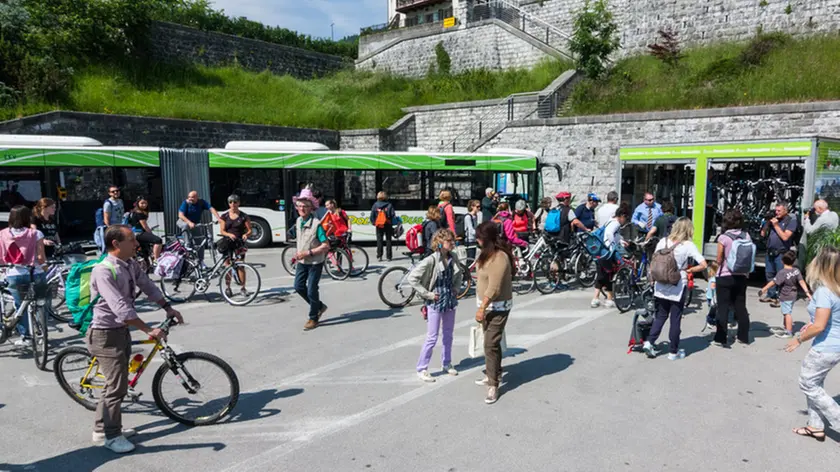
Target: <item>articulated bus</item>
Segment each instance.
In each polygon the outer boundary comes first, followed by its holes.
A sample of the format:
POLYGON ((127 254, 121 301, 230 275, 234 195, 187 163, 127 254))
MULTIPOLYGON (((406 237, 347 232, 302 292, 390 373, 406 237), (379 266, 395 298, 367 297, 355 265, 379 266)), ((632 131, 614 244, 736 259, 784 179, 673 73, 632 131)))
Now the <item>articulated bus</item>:
MULTIPOLYGON (((252 218, 254 233, 249 243, 253 248, 286 241, 287 229, 297 216, 291 200, 309 182, 327 198, 335 198, 351 219, 354 240, 375 240, 375 229, 368 218, 378 190, 386 190, 406 229, 422 221, 428 206, 436 203, 438 193, 444 189, 452 190, 456 211, 463 212, 469 199, 481 199, 487 187, 493 187, 510 201, 525 198, 533 208, 542 196, 544 167, 547 180, 559 182, 562 178, 560 166, 542 164, 535 153, 521 150, 494 150, 486 154, 407 152, 362 152, 332 151, 318 143, 260 142, 230 142, 222 149, 207 149, 211 195, 201 195, 220 211, 226 210, 226 197, 234 193, 240 195, 243 211, 252 218)), ((59 202, 59 223, 62 237, 74 239, 91 239, 94 228, 94 212, 103 204, 109 184, 120 186, 127 211, 137 196, 146 196, 152 210, 148 225, 158 227, 157 232, 163 233, 163 214, 159 211, 163 206, 163 185, 160 167, 160 148, 144 147, 103 146, 96 140, 80 137, 3 135, 0 139, 0 221, 7 222, 10 207, 22 204, 30 206, 41 197, 49 197, 59 202)))

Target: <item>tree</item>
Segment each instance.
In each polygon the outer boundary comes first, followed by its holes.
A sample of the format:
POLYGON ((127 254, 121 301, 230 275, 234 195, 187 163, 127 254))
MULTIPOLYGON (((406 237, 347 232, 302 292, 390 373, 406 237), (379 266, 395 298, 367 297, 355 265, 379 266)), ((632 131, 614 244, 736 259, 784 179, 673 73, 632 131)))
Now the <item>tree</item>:
POLYGON ((605 71, 609 56, 620 47, 620 41, 618 35, 618 26, 613 20, 613 13, 608 9, 606 0, 597 0, 593 2, 587 0, 581 10, 575 13, 574 22, 574 31, 569 45, 571 52, 576 55, 576 65, 577 69, 584 72, 587 77, 594 79, 600 77, 605 71))
POLYGON ((649 54, 655 57, 671 67, 675 67, 683 57, 680 46, 677 32, 669 26, 658 31, 660 39, 656 43, 648 45, 649 54))

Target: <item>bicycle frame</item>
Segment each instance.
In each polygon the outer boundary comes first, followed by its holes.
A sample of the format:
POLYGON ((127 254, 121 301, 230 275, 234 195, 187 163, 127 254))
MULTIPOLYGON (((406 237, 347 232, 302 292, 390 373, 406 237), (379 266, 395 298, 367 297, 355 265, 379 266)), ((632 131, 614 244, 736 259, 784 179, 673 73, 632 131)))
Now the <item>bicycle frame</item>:
MULTIPOLYGON (((157 353, 165 348, 163 343, 154 339, 131 341, 131 346, 150 344, 154 344, 152 349, 138 368, 134 374, 133 378, 130 379, 128 384, 129 388, 134 388, 137 384, 141 376, 157 353)), ((104 388, 88 383, 91 377, 91 373, 95 365, 98 368, 93 377, 99 376, 97 358, 92 356, 91 361, 84 375, 80 380, 80 386, 85 388, 98 389, 104 388)))

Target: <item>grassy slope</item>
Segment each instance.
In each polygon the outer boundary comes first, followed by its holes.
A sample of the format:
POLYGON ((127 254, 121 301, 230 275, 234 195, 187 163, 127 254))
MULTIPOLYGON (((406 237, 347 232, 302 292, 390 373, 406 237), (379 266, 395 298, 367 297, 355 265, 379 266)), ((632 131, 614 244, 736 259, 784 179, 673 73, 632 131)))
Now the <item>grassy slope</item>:
POLYGON ((832 36, 795 41, 790 40, 772 50, 758 66, 745 66, 738 61, 747 45, 741 44, 725 44, 687 51, 685 56, 676 68, 671 68, 651 56, 638 56, 621 61, 607 79, 597 83, 586 81, 574 94, 570 115, 651 111, 827 100, 840 98, 840 38, 832 36))
POLYGON ((306 81, 264 73, 256 74, 237 68, 209 68, 199 67, 192 69, 161 67, 155 69, 129 70, 99 67, 86 69, 77 74, 75 87, 64 102, 54 105, 36 104, 13 110, 0 110, 0 120, 57 108, 81 111, 153 116, 333 129, 354 129, 390 126, 403 115, 401 107, 504 97, 512 93, 540 90, 572 65, 558 62, 545 62, 530 70, 515 70, 500 72, 475 71, 457 75, 414 80, 367 72, 345 71, 329 77, 306 81))

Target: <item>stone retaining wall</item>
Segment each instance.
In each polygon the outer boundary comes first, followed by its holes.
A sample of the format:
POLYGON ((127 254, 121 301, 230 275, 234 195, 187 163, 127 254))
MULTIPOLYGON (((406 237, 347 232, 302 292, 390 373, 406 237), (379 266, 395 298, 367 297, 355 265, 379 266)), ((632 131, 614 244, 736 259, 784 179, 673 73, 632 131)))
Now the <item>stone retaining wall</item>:
POLYGON ((340 57, 226 34, 204 31, 167 22, 152 22, 150 36, 151 55, 157 60, 168 63, 195 63, 210 66, 226 66, 237 64, 246 69, 258 72, 267 70, 279 75, 289 75, 302 79, 309 79, 327 74, 351 65, 340 57))
POLYGON ((56 111, 0 123, 0 134, 22 134, 84 136, 96 139, 106 145, 155 146, 182 148, 202 148, 223 147, 227 142, 237 140, 291 141, 319 142, 333 149, 339 149, 339 132, 330 130, 310 129, 272 126, 135 116, 56 111))

